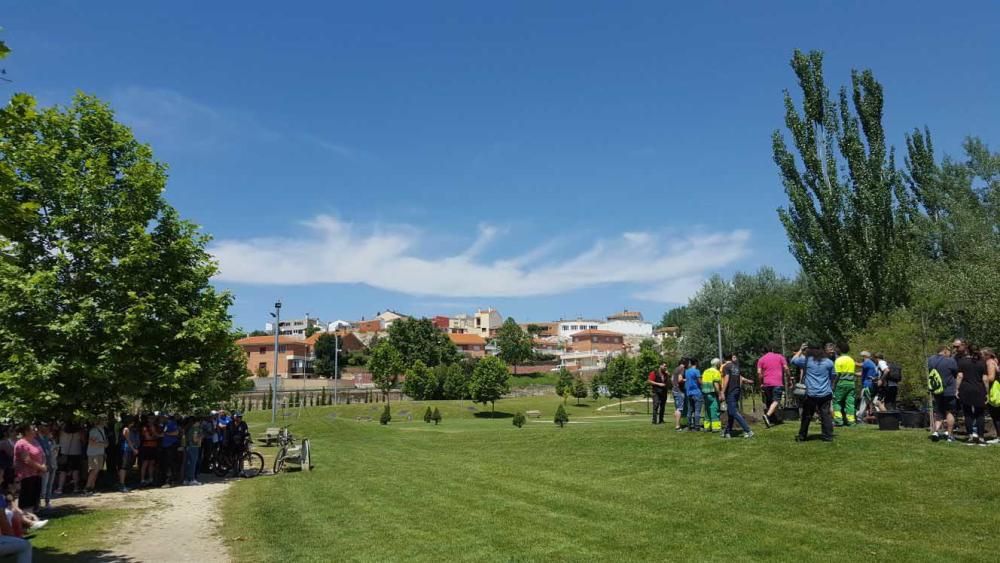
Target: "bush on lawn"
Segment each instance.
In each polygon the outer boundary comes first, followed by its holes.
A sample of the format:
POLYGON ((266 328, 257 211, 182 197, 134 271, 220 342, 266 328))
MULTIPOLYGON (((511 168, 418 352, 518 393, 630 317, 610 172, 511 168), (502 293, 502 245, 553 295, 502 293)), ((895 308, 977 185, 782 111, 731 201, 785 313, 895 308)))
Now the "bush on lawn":
POLYGON ((567 423, 569 419, 568 415, 565 410, 564 405, 560 404, 555 414, 554 423, 558 424, 562 428, 566 422, 567 423))
POLYGON ((521 412, 517 412, 513 418, 513 425, 520 428, 524 425, 526 421, 525 416, 521 412))

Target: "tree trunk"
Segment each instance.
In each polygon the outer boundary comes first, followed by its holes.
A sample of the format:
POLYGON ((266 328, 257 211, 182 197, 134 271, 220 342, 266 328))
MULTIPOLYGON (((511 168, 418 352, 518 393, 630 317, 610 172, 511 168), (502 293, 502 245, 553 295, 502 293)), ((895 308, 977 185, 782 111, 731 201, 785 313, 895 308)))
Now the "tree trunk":
POLYGON ((622 412, 622 400, 619 396, 619 409, 620 415, 622 412))

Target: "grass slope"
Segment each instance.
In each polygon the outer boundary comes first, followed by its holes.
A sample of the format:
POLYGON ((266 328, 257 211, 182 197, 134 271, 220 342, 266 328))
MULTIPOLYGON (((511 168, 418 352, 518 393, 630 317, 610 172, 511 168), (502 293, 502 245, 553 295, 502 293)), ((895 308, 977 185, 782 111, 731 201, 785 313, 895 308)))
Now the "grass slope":
MULTIPOLYGON (((931 559, 994 560, 994 551, 964 532, 961 540, 950 535, 957 525, 983 531, 1000 529, 1000 488, 993 482, 997 449, 929 443, 923 431, 880 432, 869 428, 839 429, 836 443, 794 443, 791 425, 760 431, 754 440, 719 440, 718 435, 673 433, 671 423, 653 428, 644 416, 620 417, 616 405, 598 412, 595 404, 568 408, 572 424, 561 430, 551 422, 558 398, 509 399, 497 403, 498 414, 539 409, 544 415, 518 431, 508 418, 486 419, 467 402, 436 402, 445 420, 437 427, 422 422, 424 403, 393 403, 394 422, 385 428, 377 423, 380 404, 305 409, 292 430, 313 440, 315 471, 238 482, 226 498, 224 532, 236 561, 262 561, 288 559, 381 560, 757 560, 927 560, 931 559), (372 416, 377 422, 356 421, 357 416, 372 416), (402 410, 414 415, 408 423, 402 410)), ((253 412, 255 431, 268 426, 253 412)))

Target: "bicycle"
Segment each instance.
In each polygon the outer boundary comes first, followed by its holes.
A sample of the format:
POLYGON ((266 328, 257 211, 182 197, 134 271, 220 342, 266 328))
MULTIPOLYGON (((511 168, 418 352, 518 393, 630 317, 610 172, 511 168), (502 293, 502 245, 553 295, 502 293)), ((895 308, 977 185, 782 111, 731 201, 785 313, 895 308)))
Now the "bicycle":
POLYGON ((242 461, 242 474, 247 477, 251 478, 260 475, 263 471, 265 463, 263 457, 260 453, 252 451, 252 441, 248 436, 239 458, 237 458, 237 452, 230 449, 221 449, 216 451, 209 465, 217 477, 224 477, 230 474, 242 461))
POLYGON ((310 441, 307 439, 302 440, 301 445, 296 445, 294 437, 287 428, 283 428, 278 437, 279 449, 274 460, 273 471, 274 475, 280 473, 288 463, 295 464, 307 470, 311 467, 311 450, 310 441))

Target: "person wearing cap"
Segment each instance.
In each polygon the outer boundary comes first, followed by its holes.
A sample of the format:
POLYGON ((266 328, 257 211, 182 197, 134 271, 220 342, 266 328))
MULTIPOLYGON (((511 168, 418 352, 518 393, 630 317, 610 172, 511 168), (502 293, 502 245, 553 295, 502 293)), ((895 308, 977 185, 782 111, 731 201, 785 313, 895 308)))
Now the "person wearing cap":
POLYGON ((862 351, 861 355, 862 359, 861 372, 862 385, 861 398, 858 410, 856 416, 859 423, 863 422, 865 418, 873 408, 877 390, 876 386, 878 379, 878 368, 872 358, 872 354, 868 351, 862 351))
POLYGON ((246 448, 246 443, 249 437, 249 429, 240 412, 235 412, 231 423, 229 432, 231 448, 235 455, 237 462, 236 467, 234 467, 235 476, 243 476, 243 462, 242 458, 246 448))
POLYGON ((718 357, 711 360, 711 367, 705 370, 702 375, 701 384, 701 389, 704 399, 706 419, 704 421, 704 428, 710 432, 718 431, 722 430, 720 415, 719 397, 721 393, 722 374, 719 369, 721 361, 718 357))
POLYGON ((855 378, 856 374, 856 361, 848 354, 849 350, 847 344, 842 343, 837 348, 840 354, 834 362, 836 377, 836 383, 834 389, 834 411, 833 415, 835 424, 839 426, 849 426, 855 422, 856 408, 855 410, 856 396, 855 378))

